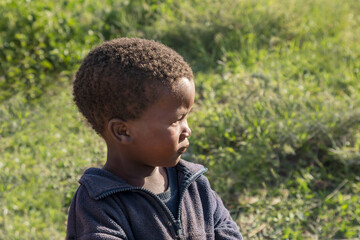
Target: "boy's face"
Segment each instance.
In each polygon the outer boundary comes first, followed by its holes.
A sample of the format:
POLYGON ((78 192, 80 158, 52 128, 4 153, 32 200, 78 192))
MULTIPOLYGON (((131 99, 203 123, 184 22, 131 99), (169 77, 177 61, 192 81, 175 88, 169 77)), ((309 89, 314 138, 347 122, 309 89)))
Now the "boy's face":
POLYGON ((183 78, 177 83, 176 88, 177 92, 175 95, 166 90, 160 99, 146 110, 139 119, 129 122, 129 127, 130 135, 132 140, 131 144, 127 145, 127 157, 132 161, 136 161, 140 164, 156 167, 157 166, 168 167, 175 166, 180 159, 182 153, 184 153, 189 146, 188 136, 192 133, 187 122, 187 117, 194 103, 195 91, 194 81, 183 78))

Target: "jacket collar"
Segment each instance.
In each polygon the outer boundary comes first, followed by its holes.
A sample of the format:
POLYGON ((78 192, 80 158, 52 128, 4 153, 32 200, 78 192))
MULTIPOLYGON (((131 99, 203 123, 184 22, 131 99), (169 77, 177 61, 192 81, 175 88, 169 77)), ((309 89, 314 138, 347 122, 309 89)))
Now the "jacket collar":
MULTIPOLYGON (((96 200, 102 195, 107 192, 116 192, 127 191, 139 188, 133 186, 129 184, 122 179, 116 176, 110 172, 103 169, 97 168, 88 168, 85 172, 79 181, 80 184, 84 186, 87 190, 91 198, 96 200)), ((180 177, 186 182, 191 182, 193 178, 195 180, 197 179, 193 176, 200 175, 208 169, 199 164, 188 162, 184 160, 180 160, 180 162, 176 166, 176 168, 178 175, 184 175, 180 177)))

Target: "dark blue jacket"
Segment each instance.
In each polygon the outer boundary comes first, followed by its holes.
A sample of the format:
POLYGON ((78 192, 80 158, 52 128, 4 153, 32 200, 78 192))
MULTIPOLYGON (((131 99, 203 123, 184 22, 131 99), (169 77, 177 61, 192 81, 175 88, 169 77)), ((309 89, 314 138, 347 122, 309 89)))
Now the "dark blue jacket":
POLYGON ((202 175, 207 169, 200 165, 181 160, 176 167, 178 177, 180 197, 178 215, 174 216, 160 199, 153 193, 143 188, 131 186, 121 179, 106 170, 94 168, 88 169, 80 180, 80 185, 72 201, 69 212, 67 231, 67 239, 130 239, 164 240, 175 239, 243 239, 236 224, 231 218, 229 213, 216 193, 212 190, 206 177, 202 175))

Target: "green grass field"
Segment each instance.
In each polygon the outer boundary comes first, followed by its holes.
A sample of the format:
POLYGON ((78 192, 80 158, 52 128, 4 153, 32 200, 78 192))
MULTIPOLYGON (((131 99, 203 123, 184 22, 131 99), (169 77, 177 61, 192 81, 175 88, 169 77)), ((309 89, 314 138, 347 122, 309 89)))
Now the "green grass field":
POLYGON ((86 168, 102 165, 106 158, 106 145, 87 125, 72 102, 71 85, 75 71, 89 50, 103 41, 119 37, 141 37, 158 40, 177 50, 190 64, 194 70, 197 92, 196 101, 189 123, 192 129, 191 148, 183 157, 187 160, 202 163, 210 169, 206 175, 229 209, 246 239, 360 239, 360 16, 360 2, 356 0, 341 1, 333 0, 291 0, 287 1, 261 0, 236 0, 223 2, 212 0, 157 0, 127 1, 63 0, 58 1, 4 0, 0 4, 0 239, 65 239, 67 209, 77 186, 77 181, 86 168))

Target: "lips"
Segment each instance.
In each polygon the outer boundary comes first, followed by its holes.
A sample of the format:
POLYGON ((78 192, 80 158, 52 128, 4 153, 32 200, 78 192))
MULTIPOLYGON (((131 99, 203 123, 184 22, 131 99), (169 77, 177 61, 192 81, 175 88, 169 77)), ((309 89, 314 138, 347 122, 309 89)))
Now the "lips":
POLYGON ((187 145, 187 147, 183 147, 178 150, 177 153, 180 154, 181 154, 185 153, 188 147, 187 145))

